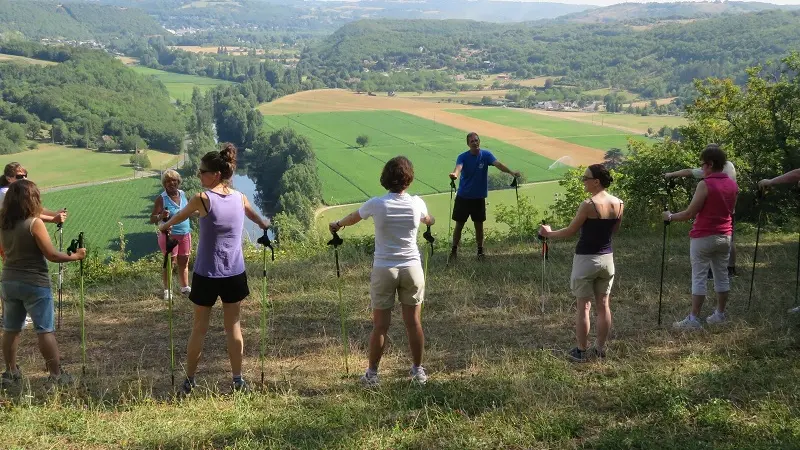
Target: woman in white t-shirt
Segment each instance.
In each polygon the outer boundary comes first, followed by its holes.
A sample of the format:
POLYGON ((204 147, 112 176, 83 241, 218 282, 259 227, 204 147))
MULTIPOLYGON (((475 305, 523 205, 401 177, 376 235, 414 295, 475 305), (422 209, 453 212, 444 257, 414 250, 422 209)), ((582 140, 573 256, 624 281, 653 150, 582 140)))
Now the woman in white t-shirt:
POLYGON ((369 344, 369 364, 365 374, 360 378, 363 385, 371 387, 379 385, 378 366, 383 353, 396 294, 402 307, 402 313, 413 361, 410 373, 413 382, 425 384, 427 376, 421 362, 424 344, 424 336, 420 319, 421 306, 424 296, 425 281, 417 241, 418 224, 433 225, 435 220, 428 213, 426 205, 420 197, 407 194, 406 190, 414 179, 413 165, 406 157, 398 156, 388 161, 384 167, 380 179, 381 185, 389 191, 385 196, 371 198, 358 209, 341 220, 329 223, 330 232, 334 232, 372 216, 375 223, 375 252, 370 284, 371 307, 373 311, 373 328, 369 344))

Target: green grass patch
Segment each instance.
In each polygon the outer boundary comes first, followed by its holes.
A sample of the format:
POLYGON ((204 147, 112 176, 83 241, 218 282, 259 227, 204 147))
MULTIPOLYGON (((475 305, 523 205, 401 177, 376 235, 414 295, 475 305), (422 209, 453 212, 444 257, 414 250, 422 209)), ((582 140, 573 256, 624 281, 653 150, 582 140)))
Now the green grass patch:
POLYGON ((146 75, 153 76, 164 84, 171 97, 182 101, 190 101, 194 87, 198 87, 202 92, 206 92, 216 86, 224 84, 232 84, 229 81, 206 77, 169 72, 150 68, 142 66, 130 66, 131 69, 141 74, 146 75))
POLYGON ((646 138, 612 128, 542 115, 530 113, 509 108, 481 108, 475 109, 447 110, 450 112, 470 117, 517 128, 579 145, 602 150, 613 148, 627 149, 627 142, 629 138, 640 140, 645 140, 646 138))
MULTIPOLYGON (((527 196, 533 206, 543 213, 553 202, 555 194, 563 192, 563 188, 559 186, 557 182, 549 182, 540 184, 529 184, 521 186, 519 190, 520 196, 527 196)), ((450 192, 438 194, 426 195, 423 198, 431 215, 437 219, 435 230, 440 238, 445 239, 447 231, 447 222, 450 212, 450 192)), ((516 205, 516 194, 513 189, 491 190, 487 199, 487 220, 484 225, 489 229, 497 231, 507 231, 508 227, 504 224, 497 223, 495 219, 495 213, 499 204, 516 205)), ((340 219, 351 212, 358 209, 360 204, 353 205, 342 205, 323 210, 317 217, 317 227, 320 232, 325 233, 330 222, 340 219)), ((374 223, 369 219, 347 228, 349 235, 374 235, 374 223)), ((412 184, 409 193, 418 194, 416 184, 412 184)))
MULTIPOLYGON (((129 177, 133 176, 133 168, 130 163, 131 154, 118 152, 102 152, 50 144, 39 144, 38 149, 7 156, 7 160, 20 162, 28 171, 30 179, 35 182, 41 188, 45 188, 129 177)), ((151 161, 153 170, 159 170, 175 165, 178 160, 178 155, 148 149, 148 156, 151 161)))
POLYGON ((101 254, 119 250, 120 222, 124 230, 127 248, 134 259, 157 251, 156 227, 148 222, 155 197, 162 190, 159 178, 149 177, 129 181, 109 183, 100 185, 52 192, 43 194, 43 204, 50 209, 68 208, 69 217, 64 227, 65 246, 83 230, 88 243, 101 254))
MULTIPOLYGON (((265 129, 272 130, 288 126, 310 139, 317 157, 325 202, 330 205, 355 202, 386 192, 379 184, 380 173, 385 162, 396 155, 406 155, 415 165, 415 193, 422 194, 449 192, 449 179, 447 175, 453 168, 458 155, 466 150, 464 132, 432 121, 396 111, 370 111, 297 114, 281 116, 264 116, 265 129), (369 144, 363 148, 356 146, 356 137, 362 134, 369 135, 369 144)), ((529 182, 552 180, 560 177, 565 169, 547 169, 554 162, 534 153, 492 138, 484 138, 481 146, 492 151, 498 159, 513 169, 522 171, 529 182)))

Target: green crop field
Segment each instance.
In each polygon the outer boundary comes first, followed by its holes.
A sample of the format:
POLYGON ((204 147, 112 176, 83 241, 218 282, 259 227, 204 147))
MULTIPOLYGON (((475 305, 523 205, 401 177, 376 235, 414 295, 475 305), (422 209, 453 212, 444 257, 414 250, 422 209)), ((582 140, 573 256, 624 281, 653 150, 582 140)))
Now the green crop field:
POLYGON ((448 110, 450 112, 470 117, 517 128, 587 147, 605 150, 612 148, 626 149, 628 137, 640 140, 647 139, 641 136, 636 136, 614 128, 579 122, 567 119, 561 119, 539 114, 533 114, 508 108, 481 108, 473 109, 448 110))
MULTIPOLYGON (((367 112, 341 112, 298 114, 279 116, 264 116, 265 128, 271 130, 288 126, 310 139, 317 158, 325 203, 329 205, 357 202, 385 192, 379 182, 380 173, 385 162, 394 156, 403 155, 411 159, 415 167, 415 192, 419 194, 449 192, 449 173, 454 168, 456 157, 466 150, 465 132, 438 123, 396 111, 371 111, 367 112), (356 136, 367 134, 371 142, 363 149, 356 146, 356 136)), ((553 161, 531 152, 491 138, 484 138, 481 146, 492 151, 499 160, 513 169, 522 171, 529 182, 559 179, 564 172, 563 168, 548 169, 553 161)))
MULTIPOLYGON (((542 212, 552 204, 555 194, 564 192, 563 188, 556 181, 537 184, 529 184, 521 186, 519 190, 520 196, 527 196, 533 205, 542 212)), ((435 234, 440 238, 446 239, 448 215, 450 211, 450 197, 449 193, 427 195, 423 197, 430 213, 437 221, 437 225, 434 226, 435 234)), ((508 227, 504 224, 497 224, 495 214, 499 204, 516 205, 516 195, 513 189, 490 191, 487 201, 487 218, 486 225, 488 229, 507 231, 508 227)), ((338 220, 358 208, 360 204, 354 205, 342 205, 324 210, 317 216, 317 227, 322 233, 327 233, 327 225, 332 221, 338 220)), ((347 235, 374 235, 374 224, 370 219, 347 228, 347 235)), ((409 193, 416 194, 416 186, 412 185, 409 193)))
MULTIPOLYGON (((52 210, 68 207, 69 216, 64 228, 65 247, 70 239, 76 238, 79 232, 83 231, 89 248, 105 253, 119 250, 119 238, 120 230, 119 223, 123 224, 128 249, 132 258, 137 258, 158 250, 155 226, 148 222, 154 199, 161 189, 159 178, 151 177, 129 181, 110 183, 96 186, 71 189, 43 194, 43 205, 52 210)), ((47 226, 54 229, 52 225, 47 226)))
MULTIPOLYGON (((126 153, 105 153, 82 149, 49 144, 40 144, 38 149, 4 156, 2 166, 12 161, 20 162, 29 172, 29 178, 43 188, 120 178, 133 176, 133 171, 129 162, 130 154, 126 153)), ((154 169, 162 169, 176 164, 178 160, 177 155, 152 150, 148 150, 148 155, 154 169)))
MULTIPOLYGON (((614 113, 593 113, 589 114, 583 113, 578 113, 583 120, 590 120, 600 125, 605 124, 621 126, 639 130, 644 134, 649 127, 656 131, 665 126, 674 128, 687 125, 688 121, 684 117, 676 116, 669 116, 653 115, 643 116, 634 114, 614 113)), ((576 113, 565 112, 564 115, 575 114, 576 113)))
POLYGON ((141 74, 153 76, 163 83, 167 89, 171 97, 179 100, 186 101, 190 100, 194 87, 198 87, 203 93, 218 85, 232 83, 228 81, 206 77, 174 73, 141 66, 130 66, 131 69, 141 74))

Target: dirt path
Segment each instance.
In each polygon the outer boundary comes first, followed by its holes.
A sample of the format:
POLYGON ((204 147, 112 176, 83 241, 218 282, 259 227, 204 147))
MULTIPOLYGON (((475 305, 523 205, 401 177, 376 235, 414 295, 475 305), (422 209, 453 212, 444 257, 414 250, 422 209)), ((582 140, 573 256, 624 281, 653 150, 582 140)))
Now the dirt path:
POLYGON ((300 92, 260 106, 259 111, 266 115, 336 111, 396 110, 441 123, 466 132, 474 131, 483 136, 495 138, 554 160, 568 155, 571 159, 574 166, 603 162, 604 152, 590 148, 544 136, 528 131, 483 120, 452 113, 445 110, 469 108, 459 104, 426 102, 397 97, 377 96, 370 96, 339 89, 325 89, 300 92))

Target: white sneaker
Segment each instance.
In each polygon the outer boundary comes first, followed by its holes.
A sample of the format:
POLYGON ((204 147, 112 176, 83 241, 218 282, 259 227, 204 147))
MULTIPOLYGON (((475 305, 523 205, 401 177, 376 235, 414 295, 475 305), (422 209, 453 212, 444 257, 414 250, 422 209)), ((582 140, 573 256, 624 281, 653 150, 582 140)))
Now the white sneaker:
POLYGON ((25 329, 32 325, 33 323, 33 322, 30 316, 28 314, 25 319, 25 322, 23 326, 23 329, 25 329))
POLYGON ((163 292, 163 298, 166 302, 167 301, 170 299, 170 291, 167 289, 166 288, 163 292))
POLYGON ((379 387, 380 381, 377 372, 372 372, 368 370, 360 379, 360 383, 365 387, 368 388, 379 387))
POLYGON ((180 289, 180 293, 183 295, 187 297, 189 297, 189 296, 191 292, 191 287, 189 286, 185 286, 180 289))
POLYGON ((677 322, 673 323, 673 328, 681 330, 697 330, 702 329, 702 324, 695 318, 690 317, 692 316, 687 316, 684 320, 677 322))
POLYGON ((425 385, 428 378, 425 371, 424 367, 419 366, 415 369, 413 366, 410 372, 411 378, 412 383, 415 383, 421 385, 425 385))
POLYGON ((799 313, 800 313, 800 306, 796 307, 795 307, 788 310, 788 313, 792 314, 799 313))
POLYGON ((727 317, 725 313, 721 313, 715 310, 714 313, 706 318, 706 323, 710 325, 722 324, 726 322, 727 322, 727 317))

